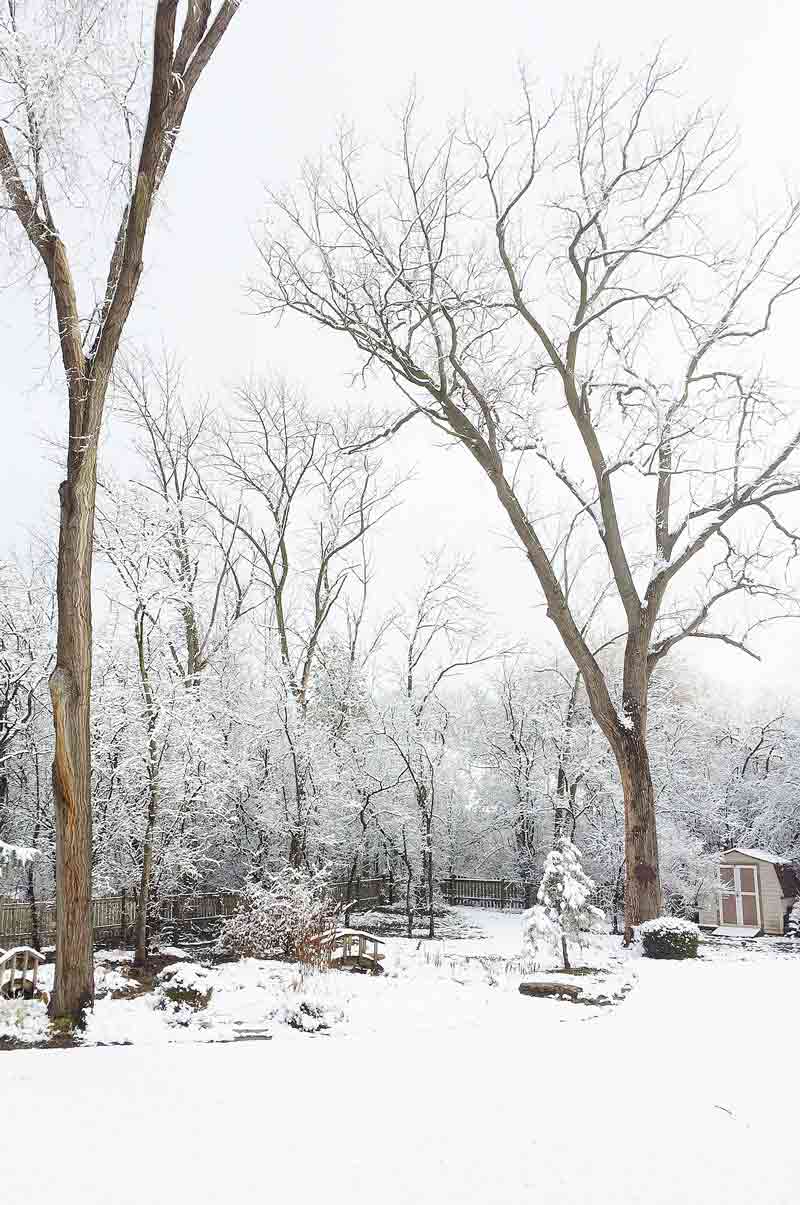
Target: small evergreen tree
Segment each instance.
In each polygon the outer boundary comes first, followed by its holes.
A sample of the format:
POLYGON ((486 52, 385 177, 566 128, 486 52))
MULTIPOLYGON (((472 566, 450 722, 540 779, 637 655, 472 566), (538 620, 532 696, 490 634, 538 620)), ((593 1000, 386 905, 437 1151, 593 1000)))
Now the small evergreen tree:
POLYGON ((599 930, 604 919, 602 912, 588 902, 596 884, 582 869, 580 853, 567 837, 559 837, 545 862, 544 873, 537 895, 538 904, 528 915, 526 930, 528 940, 535 945, 543 936, 550 935, 560 939, 564 968, 569 971, 568 939, 580 941, 583 933, 599 930))

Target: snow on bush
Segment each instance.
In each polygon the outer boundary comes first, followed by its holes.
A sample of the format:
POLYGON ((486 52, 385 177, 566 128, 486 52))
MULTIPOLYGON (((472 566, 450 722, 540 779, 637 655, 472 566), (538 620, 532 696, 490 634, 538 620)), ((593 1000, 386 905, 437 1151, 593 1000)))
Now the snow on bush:
POLYGON ((214 988, 214 982, 210 971, 195 964, 179 963, 164 968, 156 978, 153 1003, 155 1008, 172 1012, 184 1017, 209 1006, 214 988))
POLYGON ((691 921, 675 917, 659 917, 641 924, 637 930, 642 942, 644 956, 653 958, 679 959, 696 957, 700 935, 700 928, 691 921))
POLYGON ((9 1000, 0 1000, 0 1039, 11 1039, 19 1042, 33 1044, 46 1041, 49 1036, 49 1022, 46 1005, 39 1001, 9 1000))
POLYGON ((95 970, 95 996, 97 1000, 113 994, 118 997, 136 995, 139 989, 139 985, 137 981, 126 976, 115 969, 98 966, 95 970))
POLYGON ((791 908, 789 914, 786 928, 788 936, 800 938, 800 897, 798 897, 791 908))
POLYGON ((11 845, 0 840, 0 870, 24 867, 30 864, 36 856, 35 849, 27 847, 11 845))
POLYGON ((580 852, 565 836, 557 839, 545 863, 543 878, 537 894, 538 905, 523 914, 523 942, 525 951, 540 963, 550 955, 560 952, 564 968, 570 969, 568 941, 576 942, 582 947, 587 944, 587 935, 601 932, 606 925, 602 911, 588 903, 596 884, 582 869, 580 852))
POLYGON ((272 1012, 270 1019, 306 1033, 314 1033, 327 1030, 345 1018, 342 1010, 330 1004, 311 998, 302 998, 298 1000, 288 999, 272 1012))
POLYGON ((319 960, 319 940, 324 933, 335 925, 336 907, 326 894, 324 879, 319 875, 305 875, 288 867, 272 877, 267 886, 251 885, 243 891, 238 912, 224 924, 218 942, 218 951, 243 957, 296 959, 312 963, 319 960))

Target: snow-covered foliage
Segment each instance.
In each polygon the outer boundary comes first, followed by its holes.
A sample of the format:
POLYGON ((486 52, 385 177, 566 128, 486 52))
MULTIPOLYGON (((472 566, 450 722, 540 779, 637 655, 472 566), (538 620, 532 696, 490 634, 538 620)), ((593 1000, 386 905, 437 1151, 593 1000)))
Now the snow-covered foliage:
POLYGON ((0 873, 6 868, 14 868, 27 866, 31 864, 36 855, 36 851, 28 847, 16 846, 0 841, 0 873))
POLYGON ((798 897, 793 904, 790 910, 787 922, 787 935, 800 939, 800 897, 798 897))
MULTIPOLYGON (((372 613, 369 558, 381 555, 371 529, 364 534, 363 561, 342 559, 340 589, 332 594, 318 633, 310 581, 317 551, 307 535, 317 517, 337 530, 335 496, 319 496, 309 464, 287 518, 290 572, 282 599, 288 659, 282 645, 266 561, 255 574, 241 526, 264 522, 264 554, 277 555, 267 502, 251 496, 252 515, 236 517, 226 475, 258 468, 246 434, 257 414, 277 420, 282 405, 298 448, 325 447, 324 464, 337 464, 332 431, 281 391, 251 391, 249 417, 232 424, 227 452, 241 466, 225 468, 203 411, 182 402, 179 376, 151 366, 126 383, 119 404, 131 427, 142 463, 130 482, 104 481, 98 515, 98 586, 105 598, 95 624, 93 729, 94 879, 98 895, 138 891, 149 823, 154 897, 241 886, 292 865, 330 868, 337 880, 385 876, 388 894, 413 922, 435 919, 439 886, 451 873, 539 883, 557 830, 577 844, 606 911, 621 913, 624 883, 622 800, 615 767, 568 663, 522 656, 492 660, 465 568, 430 556, 391 617, 372 613), (176 465, 177 489, 160 481, 158 460, 176 465), (490 658, 473 673, 469 661, 490 658)), ((715 883, 718 850, 737 844, 767 848, 789 859, 800 857, 795 823, 800 727, 797 717, 711 703, 709 683, 661 666, 649 703, 650 754, 656 791, 665 911, 689 917, 715 883)), ((53 649, 52 566, 45 555, 32 567, 4 566, 0 580, 0 842, 38 851, 34 863, 6 867, 2 891, 16 898, 53 898, 54 832, 50 776, 52 729, 47 682, 53 649)), ((274 502, 275 481, 264 473, 258 480, 274 502)), ((361 474, 361 487, 373 489, 375 478, 361 474)))
POLYGON ((174 1013, 177 1019, 184 1021, 191 1013, 208 1007, 214 990, 214 978, 208 970, 195 964, 181 962, 165 967, 156 978, 153 1000, 154 1007, 174 1013))
POLYGON ((700 928, 695 924, 682 918, 668 916, 655 918, 640 925, 637 930, 641 938, 644 955, 651 958, 679 959, 696 957, 700 938, 700 928))
POLYGON ((584 943, 587 934, 599 932, 604 926, 604 914, 589 902, 596 885, 583 870, 579 850, 565 837, 558 837, 546 861, 543 876, 537 895, 538 904, 523 915, 524 946, 535 957, 549 946, 561 947, 565 968, 569 967, 568 942, 584 943))
POLYGON ((217 944, 220 952, 244 958, 261 958, 280 957, 315 962, 319 957, 319 939, 335 922, 336 909, 326 892, 324 875, 308 875, 289 867, 270 877, 267 885, 251 884, 244 889, 237 913, 224 924, 217 944))

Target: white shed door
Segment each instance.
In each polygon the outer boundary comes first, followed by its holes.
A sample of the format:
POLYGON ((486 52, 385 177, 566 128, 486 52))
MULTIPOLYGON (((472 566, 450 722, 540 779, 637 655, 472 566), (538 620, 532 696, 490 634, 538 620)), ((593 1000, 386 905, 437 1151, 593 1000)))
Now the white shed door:
POLYGON ((720 904, 719 911, 721 925, 756 926, 760 927, 761 923, 758 889, 758 867, 751 865, 721 865, 720 870, 720 904))

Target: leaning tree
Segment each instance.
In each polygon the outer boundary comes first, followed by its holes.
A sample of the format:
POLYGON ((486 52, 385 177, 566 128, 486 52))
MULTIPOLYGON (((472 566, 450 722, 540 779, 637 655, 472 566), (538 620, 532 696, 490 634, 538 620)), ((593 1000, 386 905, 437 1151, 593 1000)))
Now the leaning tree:
POLYGON ((240 0, 221 0, 212 14, 212 0, 155 0, 8 0, 0 19, 0 176, 7 204, 22 230, 20 254, 32 254, 34 283, 43 269, 64 371, 68 421, 66 476, 60 487, 60 527, 57 576, 58 624, 56 665, 50 680, 55 730, 53 781, 56 821, 57 952, 52 1014, 77 1021, 93 998, 91 903, 91 799, 90 706, 92 633, 91 586, 98 439, 114 360, 140 282, 144 242, 156 196, 170 162, 193 91, 238 9, 240 0), (110 236, 107 269, 94 291, 89 284, 93 257, 81 247, 101 239, 107 214, 116 207, 120 218, 110 236), (141 44, 139 29, 152 21, 152 53, 141 44), (87 198, 93 212, 89 240, 86 228, 87 198), (67 229, 75 233, 72 248, 67 247, 67 229))
POLYGON ((786 560, 796 547, 785 499, 799 490, 796 397, 769 377, 762 363, 779 305, 795 292, 800 278, 790 264, 800 207, 790 198, 780 213, 761 224, 732 220, 731 163, 734 145, 712 113, 684 110, 675 99, 676 73, 658 58, 631 77, 598 63, 541 112, 523 79, 521 112, 489 132, 467 120, 435 140, 416 134, 416 101, 409 101, 391 150, 364 149, 346 132, 320 164, 307 165, 299 188, 274 197, 261 243, 264 272, 254 288, 265 313, 293 311, 351 339, 368 368, 389 373, 403 401, 375 439, 386 437, 420 415, 465 449, 488 480, 545 597, 547 613, 580 673, 592 712, 614 753, 625 798, 626 931, 662 910, 655 807, 647 741, 648 689, 654 668, 678 645, 711 638, 750 652, 747 626, 784 604, 786 560), (598 620, 620 639, 598 656, 587 632, 587 591, 573 587, 580 570, 597 571, 595 599, 608 592, 598 620))

